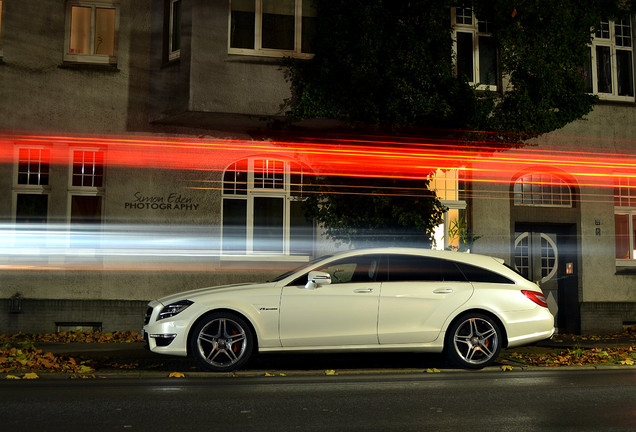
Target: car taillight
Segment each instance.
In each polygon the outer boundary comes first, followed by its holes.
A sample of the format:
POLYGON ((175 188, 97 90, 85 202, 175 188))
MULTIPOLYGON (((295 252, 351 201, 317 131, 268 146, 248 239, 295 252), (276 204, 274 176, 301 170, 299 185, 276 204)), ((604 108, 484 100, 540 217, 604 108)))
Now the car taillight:
POLYGON ((541 293, 540 292, 525 290, 520 291, 528 298, 538 305, 544 307, 548 307, 545 296, 541 293))

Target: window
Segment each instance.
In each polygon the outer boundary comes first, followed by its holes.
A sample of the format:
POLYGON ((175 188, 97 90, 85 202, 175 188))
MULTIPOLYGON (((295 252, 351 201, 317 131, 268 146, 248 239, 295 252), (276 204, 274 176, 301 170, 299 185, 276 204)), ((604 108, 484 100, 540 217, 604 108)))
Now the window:
POLYGON ((71 179, 72 186, 87 187, 101 188, 103 184, 104 166, 104 151, 84 150, 73 150, 72 173, 71 179))
POLYGON ((313 247, 313 224, 305 218, 302 208, 305 174, 299 165, 287 161, 270 159, 251 158, 235 162, 226 169, 223 178, 223 228, 222 232, 224 253, 247 254, 255 253, 270 254, 300 254, 309 255, 313 247))
POLYGON ((17 148, 17 162, 14 191, 15 190, 14 198, 15 218, 18 223, 47 223, 48 201, 51 151, 47 148, 17 148))
POLYGON ((316 15, 315 0, 231 0, 229 16, 229 54, 237 54, 282 57, 286 56, 310 58, 312 51, 311 43, 314 36, 316 23, 316 15))
POLYGON ((475 85, 481 90, 497 90, 498 75, 497 70, 497 57, 495 41, 492 35, 492 23, 486 19, 477 20, 471 8, 461 7, 453 7, 451 11, 453 33, 454 53, 456 57, 456 73, 460 76, 464 76, 470 84, 475 85))
POLYGON ((166 5, 167 9, 165 25, 165 38, 166 56, 163 60, 170 61, 180 58, 181 38, 181 0, 166 0, 166 5))
POLYGON ((97 149, 75 149, 71 152, 72 156, 69 195, 69 219, 72 224, 88 224, 101 223, 102 217, 103 193, 104 171, 104 151, 97 149))
MULTIPOLYGON (((626 176, 616 178, 614 193, 615 219, 615 247, 617 260, 631 260, 636 264, 636 231, 636 179, 626 176)), ((620 261, 621 265, 627 263, 626 261, 620 261)))
POLYGON ((513 189, 514 201, 515 206, 566 207, 572 207, 572 195, 570 186, 562 179, 551 174, 547 173, 536 172, 526 174, 520 177, 515 181, 513 189))
MULTIPOLYGON (((363 255, 354 257, 346 258, 330 263, 325 266, 317 268, 314 270, 330 273, 332 284, 345 283, 364 283, 385 281, 386 277, 381 265, 381 257, 374 255, 363 255)), ((307 281, 308 275, 304 275, 294 283, 302 286, 307 281)))
POLYGON ((475 266, 468 264, 456 262, 455 264, 459 267, 461 271, 468 281, 475 283, 485 283, 508 284, 514 284, 514 282, 504 276, 494 272, 475 266))
POLYGON ((438 170, 430 176, 429 189, 435 192, 443 206, 448 209, 444 214, 444 219, 443 223, 435 227, 433 235, 435 249, 470 250, 470 244, 462 244, 463 239, 458 236, 457 228, 461 226, 465 228, 465 210, 467 205, 465 200, 460 199, 463 191, 461 187, 460 172, 459 168, 450 170, 438 170))
POLYGON ((411 255, 389 255, 389 267, 388 278, 391 282, 414 281, 436 282, 447 281, 457 281, 466 282, 466 279, 454 262, 441 259, 411 255))
POLYGON ((601 99, 634 101, 633 49, 631 23, 630 18, 615 21, 609 20, 603 21, 594 31, 592 44, 590 50, 590 61, 586 76, 587 89, 589 93, 597 94, 601 99))
POLYGON ((118 3, 106 0, 101 2, 93 1, 67 1, 66 30, 66 44, 64 60, 71 62, 87 63, 116 64, 117 37, 119 13, 118 3))
POLYGON ((49 175, 50 153, 50 149, 32 148, 22 148, 18 150, 18 174, 17 181, 18 185, 29 185, 48 186, 49 182, 49 175))
POLYGON ((0 0, 0 58, 4 57, 3 56, 2 33, 2 14, 3 2, 4 1, 0 0))

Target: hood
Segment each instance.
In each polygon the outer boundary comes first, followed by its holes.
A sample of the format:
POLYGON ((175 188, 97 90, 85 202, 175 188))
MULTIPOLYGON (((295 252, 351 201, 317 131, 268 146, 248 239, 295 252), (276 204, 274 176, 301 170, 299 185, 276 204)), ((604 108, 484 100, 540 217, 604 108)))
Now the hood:
POLYGON ((248 283, 232 284, 219 286, 200 288, 188 291, 181 292, 157 299, 157 301, 164 305, 170 304, 174 302, 186 299, 191 300, 196 302, 197 298, 201 296, 217 292, 238 291, 249 289, 267 287, 274 285, 274 283, 268 282, 262 283, 248 283))

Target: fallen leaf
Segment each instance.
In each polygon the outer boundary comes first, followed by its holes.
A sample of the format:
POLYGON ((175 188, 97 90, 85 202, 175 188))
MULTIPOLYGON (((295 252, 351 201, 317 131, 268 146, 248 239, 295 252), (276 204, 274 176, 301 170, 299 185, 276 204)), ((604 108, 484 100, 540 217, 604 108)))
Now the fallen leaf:
POLYGON ((512 371, 513 369, 513 367, 509 365, 504 365, 502 366, 501 367, 502 371, 512 371))
POLYGON ((337 375, 337 372, 334 370, 325 370, 324 373, 326 375, 337 375))
POLYGON ((266 372, 264 376, 268 377, 272 377, 276 375, 275 374, 267 372, 266 372))
POLYGON ((31 372, 29 373, 25 373, 23 377, 23 379, 37 379, 40 377, 35 373, 31 372))
POLYGON ((426 368, 426 373, 440 373, 440 370, 436 368, 428 368, 427 370, 426 368))
POLYGON ((169 378, 184 378, 185 376, 185 374, 180 372, 173 372, 169 374, 169 378))
POLYGON ((20 377, 13 375, 6 375, 5 379, 17 379, 17 380, 21 379, 20 377))

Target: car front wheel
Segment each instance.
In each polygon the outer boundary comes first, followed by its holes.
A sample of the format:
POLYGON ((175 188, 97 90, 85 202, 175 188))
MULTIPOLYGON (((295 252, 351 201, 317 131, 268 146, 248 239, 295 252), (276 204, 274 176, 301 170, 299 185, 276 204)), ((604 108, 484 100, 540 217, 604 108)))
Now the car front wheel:
POLYGON ((190 343, 192 352, 200 368, 216 372, 224 372, 236 370, 247 362, 252 352, 254 344, 254 337, 250 328, 242 318, 231 313, 217 312, 209 315, 195 326, 190 343))
POLYGON ((498 324, 492 319, 485 315, 477 313, 470 313, 462 316, 452 324, 448 331, 447 348, 448 357, 451 361, 462 368, 475 369, 479 369, 491 365, 497 358, 501 350, 502 337, 498 324))

